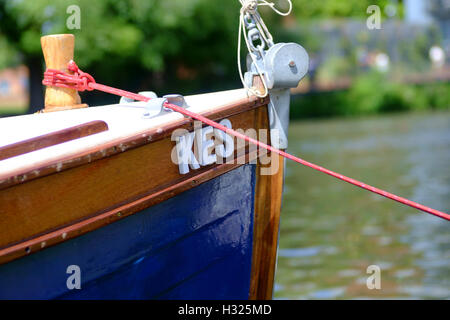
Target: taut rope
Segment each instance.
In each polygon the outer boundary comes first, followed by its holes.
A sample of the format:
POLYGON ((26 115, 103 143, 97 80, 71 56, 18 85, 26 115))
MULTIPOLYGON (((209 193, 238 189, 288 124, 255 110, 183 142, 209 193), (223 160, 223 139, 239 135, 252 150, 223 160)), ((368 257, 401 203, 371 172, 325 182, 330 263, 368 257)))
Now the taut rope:
MULTIPOLYGON (((262 148, 280 155, 286 158, 341 180, 398 202, 450 221, 450 215, 446 213, 430 208, 380 189, 371 186, 309 162, 247 136, 232 129, 226 127, 201 115, 176 105, 165 102, 164 107, 180 113, 184 115, 200 121, 235 137, 246 141, 262 148)), ((47 69, 44 75, 43 85, 76 89, 77 91, 92 90, 97 90, 117 95, 140 101, 148 102, 151 98, 142 95, 103 85, 96 83, 93 77, 88 74, 81 71, 72 60, 69 64, 68 69, 75 74, 73 75, 52 69, 47 69)))

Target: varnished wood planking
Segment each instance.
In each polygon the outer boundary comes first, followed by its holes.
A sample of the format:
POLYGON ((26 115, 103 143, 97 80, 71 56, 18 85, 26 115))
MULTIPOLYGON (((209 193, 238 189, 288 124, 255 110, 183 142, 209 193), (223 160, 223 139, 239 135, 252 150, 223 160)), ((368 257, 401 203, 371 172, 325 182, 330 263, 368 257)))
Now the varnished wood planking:
POLYGON ((268 166, 259 164, 257 165, 257 180, 255 201, 254 244, 251 287, 250 298, 254 300, 265 300, 272 299, 277 253, 280 216, 283 186, 284 170, 284 158, 278 155, 279 169, 277 173, 273 175, 261 175, 260 169, 268 166))
MULTIPOLYGON (((269 152, 268 156, 274 156, 278 162, 278 166, 272 167, 272 175, 266 175, 261 174, 262 169, 268 170, 272 163, 264 164, 258 161, 256 170, 255 211, 253 242, 252 273, 249 298, 255 300, 268 300, 272 298, 277 255, 279 227, 284 175, 284 157, 277 155, 271 155, 269 152)), ((264 92, 264 87, 260 76, 254 76, 253 81, 253 86, 264 92)), ((258 115, 261 121, 268 121, 267 109, 258 115)), ((270 140, 270 134, 267 139, 270 140)))
MULTIPOLYGON (((3 248, 0 252, 0 262, 8 261, 39 249, 44 245, 48 246, 78 235, 154 204, 194 186, 201 181, 205 181, 236 167, 235 165, 210 166, 183 176, 179 175, 177 166, 171 162, 170 156, 174 143, 167 138, 96 161, 51 175, 9 187, 0 192, 0 213, 3 221, 0 227, 0 244, 3 248)), ((234 128, 267 128, 268 124, 259 114, 267 114, 266 106, 229 117, 234 128)))
MULTIPOLYGON (((277 255, 278 240, 284 173, 284 157, 277 155, 267 154, 272 158, 278 160, 278 165, 273 166, 271 170, 272 175, 261 175, 261 169, 267 170, 273 165, 272 161, 268 164, 262 164, 259 160, 257 165, 256 180, 254 233, 252 267, 252 274, 250 290, 250 299, 257 300, 264 300, 271 299, 272 295, 277 255)), ((267 108, 265 113, 259 113, 260 121, 268 121, 267 108)), ((254 80, 258 84, 260 81, 257 76, 254 80)), ((268 136, 269 141, 271 136, 268 136)))
POLYGON ((103 121, 96 120, 86 123, 54 132, 25 140, 12 144, 0 147, 0 161, 9 158, 27 153, 73 140, 91 135, 108 130, 108 125, 103 121))

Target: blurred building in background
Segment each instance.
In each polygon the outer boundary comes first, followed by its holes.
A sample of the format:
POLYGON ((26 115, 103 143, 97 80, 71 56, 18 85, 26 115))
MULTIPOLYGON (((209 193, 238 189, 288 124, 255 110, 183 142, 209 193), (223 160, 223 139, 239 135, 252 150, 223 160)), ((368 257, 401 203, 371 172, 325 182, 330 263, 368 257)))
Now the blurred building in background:
POLYGON ((428 24, 432 22, 433 18, 427 7, 428 0, 404 0, 404 7, 405 21, 409 23, 420 24, 428 24))
POLYGON ((450 49, 450 0, 404 0, 405 16, 406 21, 413 24, 425 24, 423 25, 437 24, 442 31, 443 39, 443 43, 448 53, 450 49))
POLYGON ((426 83, 435 81, 450 80, 450 0, 403 0, 403 19, 400 15, 400 1, 392 0, 390 4, 384 7, 384 15, 381 21, 381 28, 370 30, 366 25, 366 21, 360 18, 328 19, 315 21, 289 29, 287 37, 301 38, 311 57, 311 64, 312 76, 309 81, 302 82, 296 93, 304 93, 312 90, 321 91, 338 90, 347 88, 353 84, 351 80, 367 72, 374 71, 385 73, 397 81, 420 83, 426 83))
POLYGON ((0 113, 11 114, 16 114, 25 112, 28 107, 28 77, 29 79, 28 69, 22 65, 15 68, 8 68, 0 71, 0 113))

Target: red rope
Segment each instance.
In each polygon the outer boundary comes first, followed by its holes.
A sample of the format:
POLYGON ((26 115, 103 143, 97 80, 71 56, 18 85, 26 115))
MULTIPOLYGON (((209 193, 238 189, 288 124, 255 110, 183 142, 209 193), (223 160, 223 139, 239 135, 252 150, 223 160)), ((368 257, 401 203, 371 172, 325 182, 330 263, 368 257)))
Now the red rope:
MULTIPOLYGON (((165 107, 200 121, 208 125, 223 131, 231 135, 244 140, 296 162, 341 180, 390 199, 444 219, 450 221, 450 215, 446 213, 436 210, 374 187, 332 171, 299 158, 254 139, 222 125, 203 116, 173 104, 165 103, 165 107)), ((81 71, 75 63, 71 60, 68 70, 74 73, 71 75, 57 70, 49 69, 44 73, 43 85, 75 89, 79 91, 92 90, 96 89, 105 92, 129 98, 135 100, 147 102, 150 98, 141 95, 96 83, 92 76, 81 71)))

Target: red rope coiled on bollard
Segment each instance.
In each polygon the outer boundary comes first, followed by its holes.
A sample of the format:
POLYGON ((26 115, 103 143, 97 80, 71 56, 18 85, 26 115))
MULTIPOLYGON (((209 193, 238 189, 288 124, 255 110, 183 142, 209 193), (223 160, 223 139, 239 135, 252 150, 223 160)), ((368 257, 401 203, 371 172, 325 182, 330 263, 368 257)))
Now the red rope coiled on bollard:
POLYGON ((53 69, 47 69, 44 74, 44 78, 42 83, 47 86, 54 86, 58 87, 74 89, 81 92, 86 90, 91 91, 95 89, 89 85, 91 85, 96 83, 94 78, 90 75, 88 73, 82 72, 74 61, 70 61, 68 66, 68 70, 74 74, 69 74, 62 71, 57 70, 53 69))

